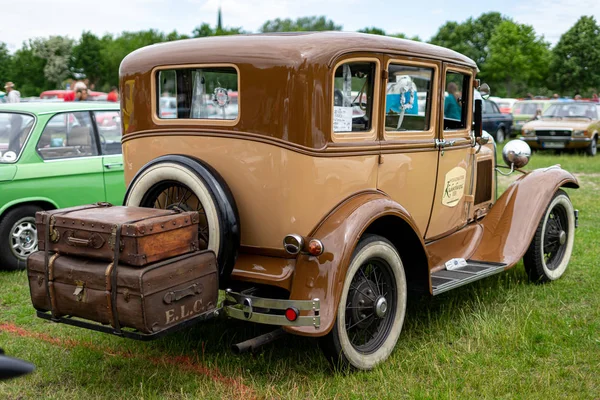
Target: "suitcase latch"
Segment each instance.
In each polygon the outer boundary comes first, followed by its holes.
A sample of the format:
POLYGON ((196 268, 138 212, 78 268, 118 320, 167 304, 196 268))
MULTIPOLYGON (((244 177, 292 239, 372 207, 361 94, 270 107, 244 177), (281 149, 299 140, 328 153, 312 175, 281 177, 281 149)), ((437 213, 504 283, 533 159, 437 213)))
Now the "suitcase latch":
POLYGON ((82 301, 84 295, 85 283, 82 281, 76 281, 77 286, 72 294, 76 297, 77 301, 82 301))
POLYGON ((50 218, 49 223, 49 238, 51 242, 56 243, 58 242, 60 238, 60 234, 58 230, 57 230, 55 226, 56 222, 56 218, 53 214, 50 218))

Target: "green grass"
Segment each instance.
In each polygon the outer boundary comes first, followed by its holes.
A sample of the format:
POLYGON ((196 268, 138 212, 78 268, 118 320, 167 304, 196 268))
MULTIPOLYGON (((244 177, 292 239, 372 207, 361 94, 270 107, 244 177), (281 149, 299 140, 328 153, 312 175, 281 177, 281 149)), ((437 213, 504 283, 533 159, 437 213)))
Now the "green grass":
MULTIPOLYGON (((0 344, 8 354, 33 362, 37 369, 31 376, 0 383, 0 399, 40 398, 108 398, 172 399, 223 398, 407 398, 411 399, 448 398, 513 398, 551 399, 562 398, 597 399, 600 393, 600 273, 597 267, 600 254, 600 157, 591 158, 580 155, 535 153, 527 169, 559 164, 578 175, 582 188, 568 191, 575 206, 581 211, 574 252, 567 272, 561 280, 545 285, 529 284, 521 264, 507 272, 433 298, 411 298, 403 331, 391 359, 370 372, 333 375, 313 340, 291 336, 266 347, 261 354, 236 356, 229 351, 230 345, 259 333, 264 328, 233 321, 216 320, 147 344, 45 322, 33 316, 25 272, 0 272, 0 325, 9 323, 26 330, 19 333, 0 331, 0 344)), ((502 180, 501 189, 510 183, 502 180)))

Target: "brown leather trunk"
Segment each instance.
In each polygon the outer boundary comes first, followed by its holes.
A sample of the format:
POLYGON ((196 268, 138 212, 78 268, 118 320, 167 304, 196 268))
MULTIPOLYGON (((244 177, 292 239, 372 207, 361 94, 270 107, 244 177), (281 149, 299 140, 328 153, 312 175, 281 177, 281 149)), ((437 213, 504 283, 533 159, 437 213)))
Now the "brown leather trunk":
POLYGON ((40 311, 51 311, 54 317, 71 316, 78 317, 104 324, 111 324, 114 328, 129 327, 147 334, 156 333, 215 309, 218 298, 218 278, 215 255, 211 250, 191 253, 149 265, 143 268, 118 265, 116 272, 116 289, 113 288, 112 275, 112 263, 80 258, 52 253, 48 254, 48 272, 45 267, 45 251, 39 251, 30 255, 27 262, 31 299, 35 308, 40 311), (113 308, 113 299, 117 300, 113 308))
POLYGON ((36 220, 40 251, 46 248, 46 229, 50 224, 48 250, 64 254, 82 256, 109 261, 115 257, 114 243, 119 235, 119 262, 135 266, 142 266, 172 257, 198 250, 198 226, 199 216, 197 212, 181 212, 149 208, 114 206, 107 203, 98 203, 90 205, 40 212, 36 213, 36 220), (120 229, 120 235, 116 234, 120 229))

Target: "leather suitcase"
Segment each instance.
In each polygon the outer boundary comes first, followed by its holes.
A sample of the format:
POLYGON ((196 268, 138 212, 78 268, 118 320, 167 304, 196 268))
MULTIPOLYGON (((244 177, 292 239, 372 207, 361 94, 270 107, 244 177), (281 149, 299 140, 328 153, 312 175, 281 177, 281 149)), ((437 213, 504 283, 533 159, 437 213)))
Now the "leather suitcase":
POLYGON ((40 250, 46 250, 46 235, 48 235, 48 250, 63 254, 74 255, 109 261, 116 256, 114 243, 118 240, 120 244, 118 254, 119 262, 135 266, 142 266, 172 257, 198 250, 198 230, 199 214, 195 212, 182 212, 149 208, 114 206, 108 203, 95 204, 35 213, 40 250))
POLYGON ((215 254, 209 250, 191 253, 149 265, 143 268, 118 265, 116 271, 116 291, 114 291, 112 263, 69 256, 52 253, 48 253, 48 272, 45 266, 45 251, 39 251, 31 254, 27 261, 28 274, 32 303, 38 311, 51 311, 54 318, 72 316, 111 325, 118 331, 123 327, 133 328, 145 334, 153 334, 214 310, 218 299, 218 278, 215 254))

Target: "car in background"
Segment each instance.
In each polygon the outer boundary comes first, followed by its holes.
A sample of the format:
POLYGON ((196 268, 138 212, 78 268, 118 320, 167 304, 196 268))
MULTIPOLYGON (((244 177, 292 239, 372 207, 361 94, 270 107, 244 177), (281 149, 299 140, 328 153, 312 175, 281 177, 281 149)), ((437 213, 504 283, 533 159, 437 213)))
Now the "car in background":
POLYGON ((0 105, 0 199, 0 269, 21 269, 25 267, 27 256, 37 249, 38 234, 35 223, 35 212, 105 201, 118 205, 122 204, 125 190, 121 144, 121 125, 119 105, 115 103, 83 102, 37 102, 0 105))
MULTIPOLYGON (((64 101, 74 101, 75 97, 75 91, 71 90, 49 90, 41 93, 40 95, 40 99, 61 99, 64 101)), ((107 96, 107 93, 88 90, 88 100, 95 100, 96 97, 101 96, 107 96)), ((106 99, 106 97, 103 98, 106 99)))
POLYGON ((521 139, 528 143, 532 149, 562 149, 585 150, 588 155, 595 156, 597 152, 597 144, 600 131, 600 104, 594 102, 572 101, 562 101, 554 103, 536 120, 527 123, 523 126, 521 139))
POLYGON ((515 136, 521 135, 522 128, 525 123, 534 119, 538 112, 542 113, 555 101, 545 100, 522 100, 515 102, 512 108, 512 114, 514 121, 513 132, 515 136))
POLYGON ((512 109, 513 105, 517 102, 517 99, 512 98, 508 98, 490 97, 489 100, 491 100, 495 102, 499 109, 501 113, 506 114, 512 114, 512 109))
POLYGON ((488 99, 489 100, 483 100, 482 117, 483 129, 489 133, 494 138, 497 143, 503 143, 507 137, 508 139, 512 132, 513 122, 513 118, 511 114, 506 114, 502 113, 496 103, 488 99))

